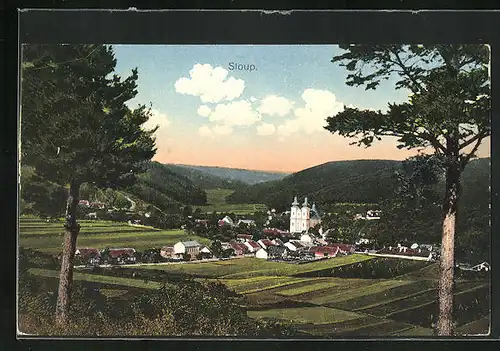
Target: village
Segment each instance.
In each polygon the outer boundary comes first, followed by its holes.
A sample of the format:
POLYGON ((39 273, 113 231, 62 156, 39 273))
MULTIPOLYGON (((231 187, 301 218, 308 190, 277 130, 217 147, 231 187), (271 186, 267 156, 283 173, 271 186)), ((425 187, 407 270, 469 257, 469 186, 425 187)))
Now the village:
MULTIPOLYGON (((132 247, 99 249, 78 247, 75 253, 76 264, 89 266, 108 265, 119 265, 149 263, 194 263, 217 260, 224 260, 245 257, 254 257, 259 259, 299 264, 359 253, 368 255, 427 261, 436 261, 439 257, 440 245, 425 243, 414 243, 410 245, 399 243, 389 246, 378 247, 361 235, 355 242, 339 243, 331 240, 332 235, 328 235, 336 228, 322 228, 321 215, 313 202, 311 207, 306 196, 301 206, 296 196, 289 211, 278 215, 273 208, 268 211, 268 219, 258 238, 249 233, 256 227, 255 220, 240 218, 235 221, 229 216, 218 219, 218 227, 226 232, 233 233, 232 237, 226 241, 213 240, 211 245, 202 245, 194 240, 179 241, 175 245, 149 249, 141 253, 132 247), (284 215, 290 215, 289 230, 270 227, 272 219, 284 215), (247 229, 247 233, 241 233, 243 229, 247 229), (234 228, 239 230, 231 232, 234 228)), ((362 214, 358 213, 353 216, 353 221, 360 220, 368 221, 380 219, 381 211, 370 210, 362 214)), ((489 264, 485 262, 478 265, 462 264, 456 266, 465 270, 489 270, 489 264)), ((197 227, 207 227, 209 220, 199 219, 190 217, 197 227)), ((140 221, 129 221, 129 225, 141 226, 140 221)), ((99 203, 102 209, 105 204, 99 203)))

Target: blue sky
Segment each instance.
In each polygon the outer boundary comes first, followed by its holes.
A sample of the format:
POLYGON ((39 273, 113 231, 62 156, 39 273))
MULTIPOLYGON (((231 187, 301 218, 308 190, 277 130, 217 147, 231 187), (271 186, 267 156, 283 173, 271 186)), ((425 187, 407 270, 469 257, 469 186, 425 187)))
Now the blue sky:
POLYGON ((150 123, 161 125, 157 135, 158 152, 155 158, 159 162, 227 166, 240 168, 295 171, 333 160, 377 158, 403 159, 414 153, 396 149, 394 140, 385 140, 368 149, 348 145, 351 140, 330 134, 322 128, 326 117, 350 105, 362 108, 385 109, 388 102, 401 102, 408 98, 408 90, 394 90, 394 79, 386 80, 375 90, 366 91, 361 87, 350 87, 345 84, 347 74, 346 69, 330 62, 332 57, 343 51, 334 45, 268 45, 264 46, 250 45, 157 45, 113 45, 117 62, 116 72, 126 77, 135 66, 139 69, 138 94, 128 105, 152 103, 155 114, 150 123), (255 66, 255 71, 230 70, 230 62, 255 66))

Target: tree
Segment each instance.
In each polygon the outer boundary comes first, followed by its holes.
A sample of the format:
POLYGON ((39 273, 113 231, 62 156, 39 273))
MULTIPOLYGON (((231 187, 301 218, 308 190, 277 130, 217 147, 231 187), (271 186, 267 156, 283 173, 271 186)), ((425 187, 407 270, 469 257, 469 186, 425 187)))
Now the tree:
POLYGON ((435 243, 439 240, 441 227, 441 180, 443 173, 440 160, 434 155, 419 155, 403 161, 402 170, 397 172, 395 176, 396 187, 393 195, 381 204, 382 216, 373 229, 372 233, 376 242, 381 245, 392 246, 402 241, 412 243, 435 243))
POLYGON ((328 117, 325 128, 329 131, 347 137, 359 137, 355 144, 368 146, 385 136, 396 137, 399 143, 398 148, 430 148, 442 158, 445 171, 446 187, 443 197, 441 272, 439 295, 439 316, 437 326, 437 335, 452 335, 454 244, 456 216, 460 193, 460 181, 462 172, 479 147, 483 139, 490 135, 490 85, 487 67, 490 55, 489 48, 484 45, 341 45, 346 52, 331 59, 348 70, 346 85, 363 86, 367 89, 376 89, 380 82, 394 75, 398 79, 395 84, 396 89, 403 88, 410 91, 409 101, 401 104, 389 104, 387 112, 348 108, 334 116, 328 117))
POLYGON ((136 68, 129 77, 122 80, 114 71, 116 61, 111 47, 103 45, 25 45, 23 49, 22 79, 21 162, 35 168, 36 172, 48 180, 68 187, 65 230, 60 279, 56 312, 56 322, 63 325, 68 322, 73 270, 73 261, 77 236, 80 227, 76 220, 80 186, 86 182, 104 188, 115 188, 133 183, 136 173, 143 171, 145 164, 155 153, 153 133, 157 130, 145 130, 141 127, 149 118, 151 111, 140 105, 133 111, 124 104, 136 95, 138 73, 136 68))

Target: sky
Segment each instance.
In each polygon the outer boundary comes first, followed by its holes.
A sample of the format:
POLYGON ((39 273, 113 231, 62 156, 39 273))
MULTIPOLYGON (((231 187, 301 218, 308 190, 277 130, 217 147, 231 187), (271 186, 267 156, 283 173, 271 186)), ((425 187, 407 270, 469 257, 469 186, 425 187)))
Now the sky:
MULTIPOLYGON (((153 159, 162 163, 187 164, 285 172, 294 172, 330 161, 365 159, 385 159, 402 160, 416 154, 417 150, 398 150, 396 139, 387 137, 368 148, 348 145, 354 140, 331 134, 323 128, 326 118, 343 110, 345 105, 385 111, 389 102, 402 102, 407 100, 409 91, 394 88, 395 78, 385 81, 375 90, 366 91, 363 87, 350 87, 345 84, 347 74, 346 69, 330 62, 332 57, 344 52, 335 45, 120 45, 113 45, 117 64, 115 71, 124 78, 137 66, 139 74, 137 96, 127 104, 132 108, 140 104, 151 105, 153 115, 144 127, 159 126, 156 136, 157 153, 153 159)), ((478 152, 479 156, 489 156, 489 139, 478 152)))

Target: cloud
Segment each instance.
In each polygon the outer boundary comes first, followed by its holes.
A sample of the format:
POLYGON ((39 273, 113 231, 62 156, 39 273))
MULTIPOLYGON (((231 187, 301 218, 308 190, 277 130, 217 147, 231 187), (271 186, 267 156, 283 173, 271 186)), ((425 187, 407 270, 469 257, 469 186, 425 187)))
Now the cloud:
POLYGON ((259 121, 261 117, 259 113, 253 109, 250 102, 246 100, 241 100, 239 101, 231 102, 227 104, 218 104, 213 111, 209 114, 208 119, 212 122, 229 126, 249 126, 254 124, 259 121))
POLYGON ((311 134, 315 132, 324 130, 324 126, 326 125, 326 118, 344 110, 344 104, 336 99, 335 94, 327 90, 306 89, 302 94, 302 98, 305 104, 301 107, 295 109, 293 118, 286 121, 278 127, 278 133, 283 136, 287 136, 295 133, 301 130, 305 131, 307 134, 311 134))
POLYGON ((144 129, 150 130, 151 129, 156 128, 154 127, 159 126, 159 128, 156 132, 155 134, 158 135, 162 133, 171 125, 171 121, 169 119, 166 114, 162 113, 158 110, 154 109, 151 110, 151 115, 148 120, 142 125, 144 129))
POLYGON ((257 134, 260 135, 265 136, 274 134, 276 130, 276 128, 273 124, 265 123, 261 123, 261 124, 257 126, 257 134))
POLYGON ((189 77, 182 77, 177 80, 174 85, 176 92, 189 95, 199 96, 202 102, 207 103, 217 103, 224 100, 230 101, 240 96, 245 88, 245 82, 241 79, 236 79, 232 77, 227 78, 228 71, 221 67, 214 68, 209 64, 198 64, 193 66, 189 73, 189 77))
POLYGON ((201 126, 198 130, 198 134, 203 137, 213 137, 213 133, 211 129, 207 126, 201 126))
POLYGON ((250 100, 252 102, 256 102, 257 101, 257 97, 256 99, 254 96, 250 97, 249 101, 250 100))
POLYGON ((274 95, 269 95, 262 100, 260 106, 258 109, 259 113, 266 114, 272 116, 280 116, 282 117, 288 114, 293 108, 294 102, 285 98, 274 95))
POLYGON ((210 107, 206 106, 207 105, 203 105, 198 108, 197 112, 200 116, 207 117, 209 116, 212 111, 211 111, 210 107))
POLYGON ((233 131, 232 127, 227 125, 216 125, 216 126, 212 128, 212 129, 215 134, 222 135, 228 135, 232 133, 233 131))

